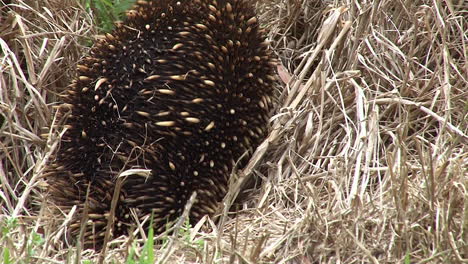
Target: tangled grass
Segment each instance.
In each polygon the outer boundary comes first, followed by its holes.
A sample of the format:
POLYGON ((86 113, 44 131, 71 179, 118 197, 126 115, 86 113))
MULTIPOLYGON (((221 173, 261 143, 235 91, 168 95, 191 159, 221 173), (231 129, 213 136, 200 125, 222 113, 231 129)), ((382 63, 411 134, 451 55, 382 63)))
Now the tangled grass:
POLYGON ((277 108, 271 120, 271 132, 245 168, 236 172, 217 221, 205 218, 192 228, 182 224, 175 235, 156 237, 162 242, 153 247, 151 236, 131 242, 125 236, 112 241, 105 254, 78 248, 64 248, 56 232, 66 227, 66 222, 48 214, 44 207, 47 185, 42 176, 43 167, 59 145, 61 129, 56 114, 61 94, 73 76, 75 63, 88 51, 88 45, 97 33, 92 14, 75 0, 4 0, 0 10, 0 191, 1 259, 3 263, 59 263, 66 262, 101 263, 152 263, 152 259, 162 263, 468 263, 468 4, 462 0, 432 1, 375 0, 363 1, 272 0, 257 3, 259 15, 269 33, 272 48, 279 59, 277 108))

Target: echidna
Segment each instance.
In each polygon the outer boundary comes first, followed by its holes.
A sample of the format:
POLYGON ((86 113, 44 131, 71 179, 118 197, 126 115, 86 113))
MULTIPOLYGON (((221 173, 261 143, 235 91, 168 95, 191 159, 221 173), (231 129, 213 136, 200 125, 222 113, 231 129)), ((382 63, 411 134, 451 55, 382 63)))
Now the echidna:
POLYGON ((207 214, 211 216, 226 193, 229 174, 240 158, 245 161, 266 135, 274 80, 274 63, 251 4, 246 0, 197 0, 193 1, 159 0, 155 1, 138 1, 132 10, 128 11, 126 21, 116 24, 115 30, 96 43, 89 55, 77 66, 78 76, 68 88, 65 103, 70 109, 60 149, 49 168, 48 179, 53 203, 66 213, 75 205, 78 213, 70 226, 71 233, 77 235, 85 206, 90 223, 85 230, 85 242, 89 244, 101 242, 105 232, 117 175, 124 170, 135 168, 152 170, 150 177, 130 176, 124 181, 117 204, 113 229, 114 236, 121 235, 136 216, 141 219, 153 213, 155 230, 161 232, 182 213, 187 201, 193 192, 197 192, 197 197, 189 216, 192 223, 207 214))

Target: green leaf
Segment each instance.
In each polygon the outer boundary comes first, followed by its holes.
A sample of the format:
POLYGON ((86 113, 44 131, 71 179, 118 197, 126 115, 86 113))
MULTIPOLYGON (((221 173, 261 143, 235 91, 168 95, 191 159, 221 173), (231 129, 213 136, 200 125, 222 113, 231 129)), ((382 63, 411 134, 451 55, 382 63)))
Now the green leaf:
POLYGON ((1 262, 7 264, 11 263, 9 249, 6 247, 5 246, 3 253, 3 262, 1 262))
POLYGON ((411 264, 410 253, 411 252, 407 251, 405 257, 404 263, 407 264, 411 264))

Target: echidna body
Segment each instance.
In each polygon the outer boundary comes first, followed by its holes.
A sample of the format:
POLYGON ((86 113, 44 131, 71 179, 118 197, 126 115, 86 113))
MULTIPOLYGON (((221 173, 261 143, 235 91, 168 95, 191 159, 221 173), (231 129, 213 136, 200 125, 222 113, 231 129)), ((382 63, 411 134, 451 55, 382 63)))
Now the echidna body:
POLYGON ((65 101, 70 110, 67 122, 67 130, 63 136, 61 146, 48 173, 52 201, 66 213, 75 205, 79 209, 69 229, 77 235, 85 206, 90 223, 85 230, 85 243, 99 243, 104 237, 117 175, 127 169, 151 169, 151 176, 145 177, 132 175, 125 179, 117 204, 113 229, 114 236, 126 232, 124 228, 134 222, 134 215, 141 220, 154 212, 154 224, 158 232, 163 231, 168 223, 180 216, 187 201, 193 192, 197 192, 197 200, 190 211, 190 219, 193 223, 206 214, 212 215, 226 193, 229 174, 241 157, 245 161, 265 136, 271 103, 273 76, 273 62, 261 32, 252 6, 243 0, 207 0, 185 1, 160 0, 156 1, 138 1, 134 9, 128 12, 126 21, 118 24, 113 32, 97 43, 77 68, 78 76, 70 86, 65 101))

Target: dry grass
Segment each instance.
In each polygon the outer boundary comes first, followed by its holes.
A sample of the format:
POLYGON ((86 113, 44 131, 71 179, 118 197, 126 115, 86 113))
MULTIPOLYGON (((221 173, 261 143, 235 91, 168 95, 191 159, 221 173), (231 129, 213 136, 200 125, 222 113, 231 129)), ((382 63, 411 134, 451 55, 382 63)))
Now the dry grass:
MULTIPOLYGON (((162 238, 166 241, 155 253, 160 262, 175 263, 468 263, 468 4, 464 0, 433 1, 376 0, 372 1, 301 1, 275 0, 258 3, 259 13, 269 32, 273 49, 280 59, 277 110, 271 120, 272 129, 268 138, 259 148, 248 166, 233 177, 232 187, 225 200, 226 205, 218 223, 205 219, 191 230, 181 228, 176 236, 162 238), (237 214, 227 211, 236 198, 237 214)), ((2 260, 7 263, 5 254, 18 261, 41 263, 86 260, 98 261, 98 255, 91 251, 61 248, 55 232, 64 222, 52 222, 43 205, 45 183, 42 178, 42 169, 57 146, 61 129, 51 125, 61 123, 55 116, 60 94, 73 76, 74 64, 87 51, 83 45, 95 32, 90 16, 73 0, 56 0, 28 1, 16 0, 8 7, 0 6, 0 114, 0 212, 2 260)), ((112 247, 101 260, 124 262, 129 247, 122 239, 111 242, 112 247)), ((137 243, 137 254, 143 249, 137 243)))

